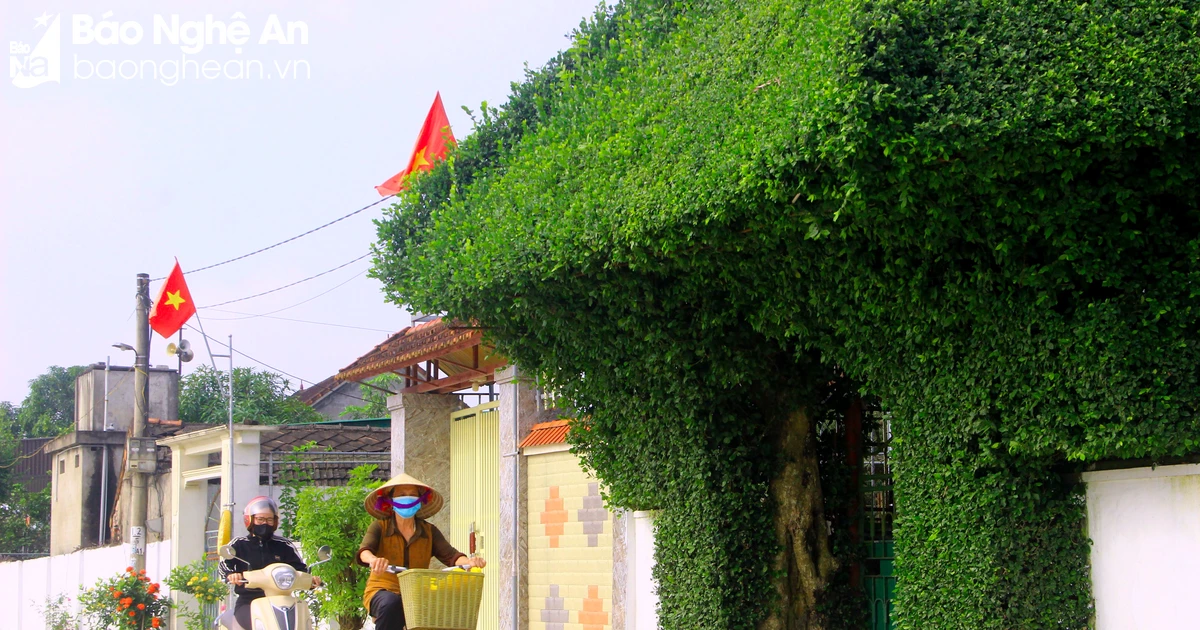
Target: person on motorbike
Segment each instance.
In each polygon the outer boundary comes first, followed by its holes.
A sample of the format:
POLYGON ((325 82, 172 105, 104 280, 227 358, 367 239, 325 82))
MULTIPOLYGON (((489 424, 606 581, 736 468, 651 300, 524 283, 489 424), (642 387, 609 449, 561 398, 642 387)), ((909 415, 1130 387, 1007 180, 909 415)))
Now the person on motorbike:
MULTIPOLYGON (((251 602, 266 595, 262 589, 247 588, 244 572, 263 568, 274 563, 286 563, 299 571, 308 572, 308 567, 301 558, 293 541, 274 535, 279 523, 279 510, 275 501, 265 496, 258 496, 249 501, 243 511, 243 520, 248 535, 235 539, 230 543, 237 558, 222 560, 219 566, 220 577, 234 586, 237 597, 233 612, 234 619, 241 628, 247 630, 251 629, 250 608, 251 602)), ((320 579, 313 575, 313 586, 320 586, 320 579)))
POLYGON ((363 604, 373 619, 377 630, 400 630, 406 626, 397 575, 388 572, 388 565, 396 565, 411 569, 427 569, 433 556, 446 566, 483 567, 487 564, 482 558, 471 558, 455 549, 445 538, 437 527, 425 521, 443 508, 444 501, 441 495, 430 486, 406 474, 399 474, 366 496, 363 507, 376 519, 368 528, 356 556, 360 564, 371 568, 364 594, 363 604))

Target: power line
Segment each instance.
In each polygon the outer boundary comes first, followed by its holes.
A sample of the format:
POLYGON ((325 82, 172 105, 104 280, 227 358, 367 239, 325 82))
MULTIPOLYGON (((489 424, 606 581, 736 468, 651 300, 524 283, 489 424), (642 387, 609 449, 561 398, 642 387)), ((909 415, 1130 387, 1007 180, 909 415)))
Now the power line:
POLYGON ((221 310, 218 312, 236 313, 234 314, 250 315, 246 317, 222 318, 209 317, 210 321, 237 321, 259 317, 284 321, 343 328, 392 334, 394 330, 383 329, 316 321, 290 318, 275 316, 267 314, 253 315, 221 310))
MULTIPOLYGON (((259 314, 251 314, 214 308, 213 311, 245 315, 245 317, 229 318, 212 318, 221 321, 233 321, 249 319, 257 317, 268 317, 277 313, 289 310, 312 301, 325 295, 335 290, 364 275, 369 270, 363 270, 345 281, 321 293, 300 302, 270 312, 259 314)), ((211 307, 198 307, 206 309, 211 307)))
POLYGON ((361 260, 371 255, 370 252, 359 257, 333 268, 303 279, 273 289, 248 296, 211 305, 207 305, 199 308, 211 308, 248 300, 259 297, 285 289, 314 279, 343 268, 361 260))
MULTIPOLYGON (((265 363, 239 350, 233 349, 234 352, 260 365, 276 372, 295 379, 302 382, 307 381, 313 383, 318 382, 309 379, 305 379, 296 375, 287 372, 283 370, 265 363)), ((229 344, 208 336, 201 331, 188 325, 185 326, 189 329, 200 334, 205 337, 210 341, 224 347, 229 348, 229 344)))
MULTIPOLYGON (((315 384, 319 382, 297 376, 265 363, 239 350, 234 350, 234 352, 260 365, 276 372, 300 381, 301 385, 305 382, 315 384)), ((206 337, 211 341, 228 348, 228 344, 206 335, 204 333, 189 325, 185 325, 185 327, 206 337)), ((358 400, 362 402, 371 402, 357 395, 342 392, 341 395, 358 400)))
MULTIPOLYGON (((185 272, 187 274, 192 274, 221 266, 247 258, 296 240, 356 215, 390 199, 390 197, 384 197, 374 202, 322 225, 295 236, 240 256, 185 272)), ((155 278, 150 281, 156 282, 167 278, 165 277, 155 278)))

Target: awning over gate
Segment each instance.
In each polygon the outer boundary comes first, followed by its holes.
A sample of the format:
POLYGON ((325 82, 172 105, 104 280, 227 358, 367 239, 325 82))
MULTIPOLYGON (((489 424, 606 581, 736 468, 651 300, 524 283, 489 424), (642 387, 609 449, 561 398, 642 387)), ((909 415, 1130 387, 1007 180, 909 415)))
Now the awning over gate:
POLYGON ((396 393, 450 393, 475 385, 484 385, 494 382, 494 371, 508 364, 507 359, 497 354, 492 346, 483 343, 482 331, 469 325, 440 318, 406 328, 393 335, 337 374, 335 378, 340 381, 363 381, 378 375, 391 372, 404 378, 403 388, 396 393))

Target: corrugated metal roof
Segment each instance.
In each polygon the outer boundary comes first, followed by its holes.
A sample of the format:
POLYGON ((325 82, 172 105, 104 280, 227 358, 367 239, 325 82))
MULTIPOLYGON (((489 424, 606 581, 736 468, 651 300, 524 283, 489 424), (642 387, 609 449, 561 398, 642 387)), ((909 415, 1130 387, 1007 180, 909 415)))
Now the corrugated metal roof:
POLYGON ((534 425, 531 429, 530 433, 520 444, 520 448, 565 443, 569 425, 569 420, 556 420, 554 421, 541 423, 534 425))

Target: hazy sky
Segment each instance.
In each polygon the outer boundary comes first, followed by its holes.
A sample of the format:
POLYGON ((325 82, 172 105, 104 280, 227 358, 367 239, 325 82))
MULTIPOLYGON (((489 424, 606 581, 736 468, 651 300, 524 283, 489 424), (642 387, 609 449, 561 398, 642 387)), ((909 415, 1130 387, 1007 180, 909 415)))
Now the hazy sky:
MULTIPOLYGON (((0 30, 10 57, 0 96, 0 400, 22 401, 30 380, 50 367, 112 360, 126 366, 133 356, 110 347, 114 342, 134 343, 133 307, 137 272, 165 277, 177 255, 185 271, 231 258, 306 231, 380 198, 373 188, 404 167, 435 92, 440 90, 456 135, 468 136, 471 123, 459 106, 502 102, 526 63, 535 68, 569 44, 566 36, 597 4, 596 0, 280 2, 207 0, 179 3, 6 0, 0 7, 0 30), (58 17, 60 79, 18 89, 23 77, 50 77, 43 41, 58 17)), ((384 302, 379 283, 362 275, 370 264, 364 260, 292 288, 216 310, 200 310, 208 334, 221 339, 232 333, 236 349, 309 382, 331 375, 409 322, 404 310, 384 302), (348 328, 246 316, 275 312, 272 317, 366 328, 348 328)), ((200 307, 272 289, 346 263, 368 251, 378 207, 317 233, 243 261, 188 276, 188 285, 200 307)), ((153 335, 151 364, 176 364, 164 354, 166 341, 153 335)), ((199 335, 186 333, 199 352, 185 371, 209 360, 199 335)), ((256 365, 239 356, 234 365, 256 365)))

